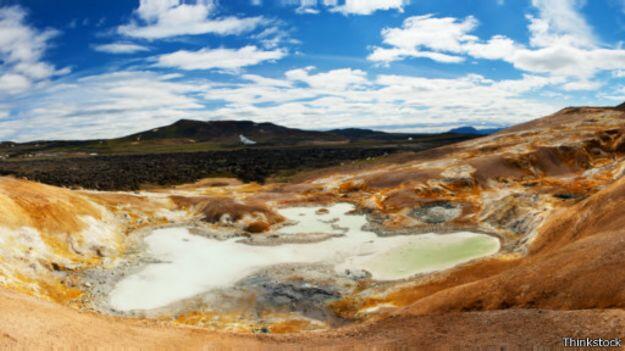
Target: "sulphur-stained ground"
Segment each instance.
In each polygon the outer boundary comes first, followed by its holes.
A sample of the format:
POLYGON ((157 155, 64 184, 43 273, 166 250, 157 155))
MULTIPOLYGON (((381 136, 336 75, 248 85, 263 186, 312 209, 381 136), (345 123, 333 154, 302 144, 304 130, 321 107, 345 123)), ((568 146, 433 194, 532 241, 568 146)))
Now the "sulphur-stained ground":
POLYGON ((515 310, 455 313, 418 316, 407 314, 390 317, 372 324, 342 329, 322 334, 266 335, 240 335, 211 332, 191 327, 172 326, 152 321, 141 321, 122 319, 87 313, 81 313, 69 308, 2 289, 0 293, 0 307, 4 315, 0 323, 0 349, 91 349, 202 350, 247 349, 262 350, 325 349, 329 350, 374 349, 381 350, 394 349, 445 350, 487 349, 528 350, 540 348, 561 349, 563 337, 585 338, 589 335, 608 339, 620 336, 625 326, 625 315, 622 310, 581 310, 577 311, 515 310))
POLYGON ((418 349, 487 348, 525 349, 561 346, 562 337, 623 337, 625 294, 625 231, 625 160, 625 113, 615 108, 569 108, 550 116, 482 138, 417 153, 396 154, 373 161, 300 173, 287 183, 246 184, 230 179, 207 179, 193 184, 131 192, 105 192, 65 189, 14 178, 0 178, 0 237, 0 347, 35 348, 89 346, 119 348, 292 348, 296 346, 333 349, 414 347, 418 349), (280 214, 278 208, 307 205, 328 206, 341 202, 355 204, 356 212, 367 217, 367 229, 381 236, 435 232, 443 234, 460 231, 483 233, 500 239, 501 249, 497 254, 432 273, 422 274, 392 284, 376 282, 364 275, 351 290, 340 291, 321 303, 334 320, 297 319, 297 311, 259 326, 230 320, 220 324, 214 312, 193 305, 180 315, 162 315, 157 318, 129 318, 98 313, 92 302, 94 283, 85 278, 86 272, 108 269, 134 254, 143 232, 165 226, 186 225, 259 244, 279 244, 282 239, 274 233, 289 220, 280 214))

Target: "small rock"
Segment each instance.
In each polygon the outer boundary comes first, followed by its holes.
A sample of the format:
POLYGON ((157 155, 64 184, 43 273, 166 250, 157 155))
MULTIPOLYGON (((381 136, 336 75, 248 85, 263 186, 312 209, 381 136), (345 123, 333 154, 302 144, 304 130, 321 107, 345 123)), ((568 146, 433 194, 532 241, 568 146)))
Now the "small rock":
POLYGON ((315 212, 317 215, 328 214, 329 212, 330 211, 326 208, 321 208, 319 209, 315 212))

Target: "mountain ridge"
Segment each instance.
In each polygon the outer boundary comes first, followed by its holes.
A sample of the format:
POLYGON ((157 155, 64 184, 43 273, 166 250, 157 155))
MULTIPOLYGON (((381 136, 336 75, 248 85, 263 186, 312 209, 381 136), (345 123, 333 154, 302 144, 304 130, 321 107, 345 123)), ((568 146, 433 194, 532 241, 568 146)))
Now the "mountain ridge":
POLYGON ((0 160, 16 156, 33 157, 64 156, 93 156, 102 154, 161 153, 195 151, 208 151, 245 148, 284 147, 306 147, 391 144, 411 144, 416 145, 444 139, 473 138, 477 135, 448 133, 428 134, 389 133, 367 129, 349 128, 324 131, 305 130, 287 127, 268 122, 259 123, 247 120, 230 120, 206 121, 187 119, 181 119, 171 124, 116 138, 106 139, 29 141, 24 143, 0 142, 0 160), (242 142, 247 139, 251 142, 242 142))
POLYGON ((449 130, 448 133, 462 134, 475 135, 488 135, 493 134, 505 129, 506 128, 489 128, 479 129, 472 126, 464 126, 455 128, 449 130))
POLYGON ((240 144, 239 135, 243 135, 260 143, 274 143, 295 144, 312 140, 332 142, 346 141, 334 135, 318 131, 310 131, 286 127, 268 122, 258 123, 247 120, 240 121, 230 120, 206 121, 187 119, 180 119, 172 124, 133 134, 113 140, 129 140, 140 141, 162 139, 188 139, 198 142, 214 141, 224 144, 240 144))

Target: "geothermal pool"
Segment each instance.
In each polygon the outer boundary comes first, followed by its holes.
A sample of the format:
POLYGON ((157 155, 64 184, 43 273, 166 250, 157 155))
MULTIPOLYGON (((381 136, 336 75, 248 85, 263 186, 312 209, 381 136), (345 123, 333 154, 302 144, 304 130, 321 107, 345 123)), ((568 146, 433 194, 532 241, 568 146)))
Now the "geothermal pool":
POLYGON ((468 232, 459 232, 441 235, 432 233, 426 234, 381 237, 362 228, 368 223, 364 215, 348 214, 354 209, 353 205, 342 203, 325 208, 319 207, 293 207, 279 210, 280 214, 292 221, 292 225, 283 226, 276 232, 285 235, 299 235, 323 233, 337 235, 319 242, 309 243, 283 244, 272 246, 248 245, 237 238, 221 241, 191 234, 188 228, 182 227, 156 229, 144 239, 147 246, 148 254, 159 263, 149 263, 139 271, 124 278, 115 285, 109 296, 109 305, 117 311, 149 310, 166 306, 177 301, 216 289, 229 287, 254 272, 276 265, 292 263, 325 263, 333 266, 337 274, 343 274, 347 271, 367 270, 374 280, 385 281, 408 278, 416 274, 446 269, 474 259, 491 255, 500 250, 499 240, 488 235, 468 232))

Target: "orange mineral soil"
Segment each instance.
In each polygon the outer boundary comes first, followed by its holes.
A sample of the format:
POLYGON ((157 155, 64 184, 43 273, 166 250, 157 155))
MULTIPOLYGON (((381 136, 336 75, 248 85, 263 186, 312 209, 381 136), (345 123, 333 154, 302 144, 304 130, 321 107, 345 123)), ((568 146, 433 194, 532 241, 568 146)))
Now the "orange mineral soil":
POLYGON ((625 113, 617 108, 567 108, 558 113, 478 139, 419 153, 408 153, 297 175, 290 183, 245 184, 225 179, 203 181, 167 189, 152 189, 136 193, 69 190, 11 178, 0 178, 0 348, 44 349, 86 347, 160 349, 291 349, 295 348, 344 349, 400 348, 435 349, 560 347, 563 337, 622 337, 625 321, 625 205, 625 113), (317 328, 306 319, 276 319, 261 336, 244 327, 228 332, 204 325, 213 316, 204 311, 168 318, 128 318, 89 311, 85 287, 78 272, 109 264, 127 253, 134 234, 146 228, 197 221, 208 227, 248 233, 249 237, 266 235, 286 220, 275 211, 279 207, 310 204, 326 205, 347 201, 369 216, 378 229, 391 233, 472 231, 488 233, 501 239, 502 249, 499 254, 434 273, 416 276, 390 288, 362 284, 370 293, 339 297, 328 306, 345 323, 317 328))

